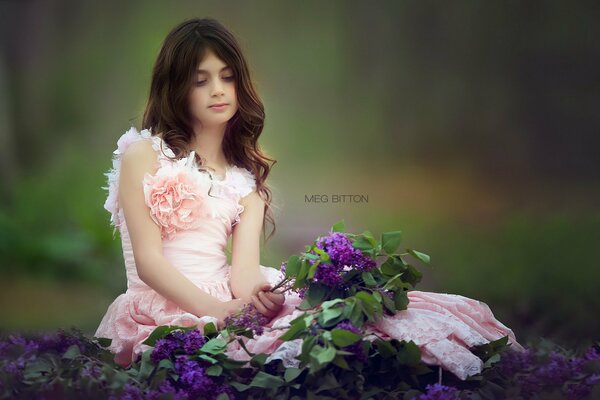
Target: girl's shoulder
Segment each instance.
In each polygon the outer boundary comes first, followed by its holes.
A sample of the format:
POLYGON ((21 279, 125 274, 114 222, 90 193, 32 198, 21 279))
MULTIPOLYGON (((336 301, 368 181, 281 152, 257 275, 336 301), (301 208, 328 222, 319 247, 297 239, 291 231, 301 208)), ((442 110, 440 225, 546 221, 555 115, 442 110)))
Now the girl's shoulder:
POLYGON ((117 141, 117 147, 113 154, 113 159, 119 160, 131 145, 136 142, 145 141, 149 142, 154 150, 158 154, 160 158, 172 159, 175 158, 175 154, 158 135, 152 135, 151 130, 145 129, 139 131, 134 127, 132 127, 122 135, 121 135, 117 141))

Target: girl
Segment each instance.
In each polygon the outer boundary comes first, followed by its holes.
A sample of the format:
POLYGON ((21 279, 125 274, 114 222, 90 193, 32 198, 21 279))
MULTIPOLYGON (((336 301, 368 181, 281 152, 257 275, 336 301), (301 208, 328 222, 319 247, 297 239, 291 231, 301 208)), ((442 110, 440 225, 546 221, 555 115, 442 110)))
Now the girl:
POLYGON ((149 99, 143 118, 143 130, 139 133, 133 127, 119 139, 109 177, 108 197, 104 207, 112 213, 112 224, 120 230, 129 288, 111 304, 94 336, 112 338, 111 347, 119 364, 128 365, 143 351, 141 343, 157 325, 202 325, 211 321, 221 325, 225 318, 251 302, 265 317, 272 317, 282 309, 285 296, 269 291, 269 279, 276 282, 281 276, 277 270, 259 265, 259 240, 264 218, 270 218, 270 191, 265 183, 271 167, 257 145, 264 123, 263 106, 253 87, 246 62, 234 37, 217 21, 210 19, 194 19, 182 23, 169 33, 160 51, 153 70, 149 99), (227 265, 224 247, 233 233, 231 266, 227 265))
MULTIPOLYGON (((158 325, 197 326, 200 330, 209 321, 221 326, 225 318, 250 303, 270 320, 268 327, 274 328, 247 341, 246 347, 250 352, 270 354, 268 360, 279 358, 288 366, 293 366, 301 344, 296 341, 282 343, 278 338, 292 319, 302 312, 295 307, 302 301, 296 293, 285 295, 269 292, 270 287, 284 278, 279 271, 259 264, 259 238, 266 219, 271 220, 271 193, 265 183, 271 168, 270 159, 261 152, 257 142, 263 128, 264 118, 263 106, 253 87, 246 62, 234 36, 214 19, 194 19, 183 22, 168 34, 154 66, 148 103, 144 114, 142 132, 132 128, 118 140, 111 171, 107 174, 109 185, 105 208, 112 213, 112 223, 120 232, 129 287, 109 307, 94 336, 110 339, 116 362, 126 367, 148 347, 142 343, 158 325), (228 237, 232 235, 232 260, 229 266, 224 252, 228 237)), ((508 335, 513 347, 520 348, 512 331, 495 319, 486 304, 462 296, 410 291, 408 308, 369 327, 381 336, 413 341, 421 348, 423 362, 442 366, 462 379, 481 371, 482 363, 468 348, 508 335)), ((247 359, 246 353, 235 340, 228 349, 228 356, 237 359, 247 359)))

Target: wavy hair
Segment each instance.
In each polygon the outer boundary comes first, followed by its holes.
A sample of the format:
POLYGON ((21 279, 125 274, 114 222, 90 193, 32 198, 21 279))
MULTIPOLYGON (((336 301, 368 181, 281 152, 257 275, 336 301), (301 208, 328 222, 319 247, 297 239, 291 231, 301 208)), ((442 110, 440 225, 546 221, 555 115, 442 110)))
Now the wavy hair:
MULTIPOLYGON (((266 182, 271 169, 277 161, 267 156, 261 151, 258 141, 264 126, 265 115, 263 103, 257 94, 250 78, 249 68, 236 39, 230 31, 213 18, 195 19, 185 20, 170 31, 165 39, 153 67, 149 97, 143 117, 142 129, 149 129, 153 135, 160 135, 178 159, 188 155, 194 134, 188 109, 188 96, 194 81, 197 67, 209 49, 232 69, 236 88, 238 109, 232 118, 228 121, 222 144, 224 154, 229 164, 248 169, 255 175, 257 192, 265 202, 264 216, 262 229, 264 238, 266 220, 272 224, 272 230, 265 242, 275 233, 276 229, 273 214, 271 209, 272 193, 266 182)), ((202 165, 202 159, 196 154, 197 165, 202 165)))

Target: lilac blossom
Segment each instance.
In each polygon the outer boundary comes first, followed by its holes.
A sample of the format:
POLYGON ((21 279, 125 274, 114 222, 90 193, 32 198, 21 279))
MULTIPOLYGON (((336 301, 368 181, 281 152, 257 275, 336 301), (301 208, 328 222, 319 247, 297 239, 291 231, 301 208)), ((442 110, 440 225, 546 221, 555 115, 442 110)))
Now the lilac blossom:
POLYGON ((435 385, 426 385, 426 392, 418 397, 412 399, 425 400, 451 400, 458 399, 459 392, 456 388, 436 383, 435 385))
POLYGON ((154 363, 158 363, 163 359, 168 359, 175 354, 176 350, 181 350, 185 354, 192 355, 207 342, 205 338, 198 329, 193 329, 184 332, 180 330, 172 331, 163 338, 156 341, 154 348, 151 354, 151 359, 154 363))
POLYGON ((330 234, 324 237, 320 237, 316 242, 316 247, 326 252, 330 256, 331 263, 341 268, 348 267, 356 269, 360 271, 368 271, 372 269, 376 266, 376 262, 369 257, 364 256, 360 250, 353 247, 349 238, 343 232, 330 232, 330 234))
MULTIPOLYGON (((338 232, 331 232, 329 235, 318 238, 315 245, 328 254, 330 261, 318 265, 313 278, 314 282, 320 282, 331 287, 340 287, 343 280, 343 273, 350 270, 355 269, 361 271, 368 271, 372 269, 376 266, 376 262, 369 257, 364 256, 360 250, 354 248, 350 240, 344 233, 338 232)), ((309 259, 309 262, 314 265, 316 261, 309 259)), ((317 255, 313 249, 310 253, 317 255)))
POLYGON ((270 321, 263 315, 251 304, 246 304, 241 311, 232 316, 229 316, 225 318, 224 322, 226 326, 234 329, 237 328, 246 329, 254 332, 255 335, 262 335, 264 330, 263 326, 267 324, 270 321))
POLYGON ((230 399, 234 397, 234 393, 228 386, 216 383, 212 380, 210 376, 206 375, 203 362, 188 359, 186 356, 178 356, 175 362, 175 370, 179 378, 176 385, 182 389, 188 394, 190 398, 199 398, 216 399, 220 393, 226 393, 230 399))

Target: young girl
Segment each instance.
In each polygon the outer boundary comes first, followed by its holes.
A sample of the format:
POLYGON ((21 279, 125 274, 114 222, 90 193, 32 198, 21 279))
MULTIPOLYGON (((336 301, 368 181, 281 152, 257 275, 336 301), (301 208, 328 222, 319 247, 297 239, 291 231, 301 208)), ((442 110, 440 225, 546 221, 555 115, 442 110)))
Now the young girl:
MULTIPOLYGON (((153 69, 150 92, 141 131, 132 128, 119 138, 113 158, 113 168, 108 174, 108 194, 105 207, 112 215, 111 222, 120 233, 127 276, 127 290, 110 305, 96 332, 95 337, 110 338, 116 362, 125 367, 136 360, 148 346, 141 344, 158 325, 197 326, 200 330, 209 321, 221 326, 225 318, 250 303, 270 320, 268 327, 283 328, 301 312, 295 308, 302 300, 294 293, 285 296, 268 290, 284 276, 277 270, 260 265, 259 239, 265 220, 271 221, 271 193, 265 183, 273 161, 262 153, 257 142, 263 128, 265 110, 253 87, 245 59, 235 37, 214 19, 192 19, 179 24, 166 37, 153 69), (225 248, 230 235, 232 239, 232 264, 227 263, 225 248)), ((512 331, 496 320, 485 303, 455 295, 410 291, 408 308, 370 327, 381 336, 414 341, 421 349, 424 362, 443 366, 462 379, 481 371, 482 363, 468 348, 508 335, 513 346, 519 348, 512 331)), ((278 341, 283 329, 268 330, 248 341, 245 346, 253 353, 267 353, 291 366, 300 349, 300 343, 278 341)), ((247 354, 235 340, 228 349, 228 355, 237 359, 247 359, 247 354)))

